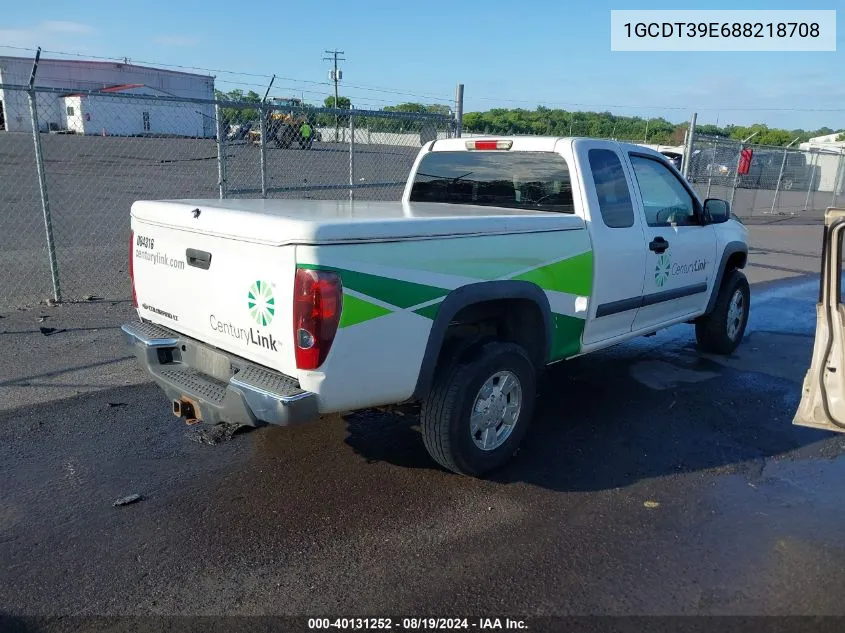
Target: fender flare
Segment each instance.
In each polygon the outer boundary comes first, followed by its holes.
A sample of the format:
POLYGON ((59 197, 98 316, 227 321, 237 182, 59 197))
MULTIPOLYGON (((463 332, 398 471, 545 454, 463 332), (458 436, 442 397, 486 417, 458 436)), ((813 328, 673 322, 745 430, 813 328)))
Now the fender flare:
POLYGON ((714 285, 706 309, 705 314, 710 314, 714 308, 729 259, 736 253, 741 253, 745 256, 742 263, 738 268, 744 268, 747 262, 748 244, 738 241, 732 241, 727 243, 723 251, 717 274, 714 281, 714 285))
POLYGON ((533 282, 518 280, 495 280, 464 285, 450 292, 441 303, 432 325, 413 394, 414 398, 421 399, 428 393, 433 382, 439 356, 445 340, 446 332, 458 312, 467 307, 489 301, 519 299, 533 302, 539 309, 544 322, 541 366, 548 363, 553 331, 553 323, 549 301, 544 291, 533 282))

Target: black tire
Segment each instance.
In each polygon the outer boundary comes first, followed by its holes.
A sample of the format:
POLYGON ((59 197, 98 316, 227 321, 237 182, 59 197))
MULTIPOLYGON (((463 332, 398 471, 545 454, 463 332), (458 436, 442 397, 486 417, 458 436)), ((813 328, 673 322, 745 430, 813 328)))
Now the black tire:
POLYGON ((745 275, 737 269, 732 269, 726 274, 718 291, 718 295, 711 313, 696 320, 695 325, 697 343, 700 350, 704 352, 725 355, 729 355, 737 348, 743 337, 748 321, 750 309, 750 289, 745 275), (731 319, 736 327, 734 334, 730 336, 729 325, 729 314, 732 300, 737 292, 741 293, 742 311, 738 321, 734 314, 731 319))
POLYGON ((288 125, 281 125, 278 130, 276 137, 278 146, 283 149, 289 149, 295 140, 295 136, 291 129, 288 125))
POLYGON ((420 418, 424 445, 433 459, 444 468, 461 475, 479 476, 502 466, 514 455, 526 433, 533 414, 536 395, 536 370, 524 349, 516 344, 498 341, 489 341, 470 350, 457 359, 440 366, 428 397, 422 403, 420 418), (476 445, 471 432, 471 414, 476 398, 485 382, 501 371, 510 371, 518 381, 522 395, 521 407, 512 430, 501 445, 491 450, 484 450, 476 445))

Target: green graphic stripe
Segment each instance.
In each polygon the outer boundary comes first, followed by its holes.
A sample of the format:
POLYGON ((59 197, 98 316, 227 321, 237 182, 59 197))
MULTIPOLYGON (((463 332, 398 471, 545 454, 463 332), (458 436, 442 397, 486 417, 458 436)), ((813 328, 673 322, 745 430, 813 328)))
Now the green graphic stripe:
MULTIPOLYGON (((451 291, 442 288, 344 269, 298 263, 298 267, 332 271, 341 274, 344 287, 398 308, 407 308, 434 300, 443 298, 451 291)), ((593 252, 586 252, 576 256, 537 268, 517 276, 512 279, 529 281, 548 291, 554 291, 588 297, 592 292, 593 252)), ((554 314, 555 323, 551 357, 556 360, 570 356, 579 351, 581 334, 585 323, 582 319, 558 314, 554 314)), ((340 327, 347 327, 390 314, 390 310, 360 298, 345 293, 340 327)), ((437 316, 440 302, 414 310, 416 314, 432 320, 437 316)))
POLYGON ((440 303, 436 303, 419 309, 414 311, 417 314, 432 320, 435 318, 438 311, 440 307, 440 303))
POLYGON ((405 281, 352 271, 342 270, 341 275, 344 286, 392 305, 402 308, 406 308, 438 298, 445 296, 450 290, 405 281))
POLYGON ((298 264, 298 267, 320 270, 329 270, 339 273, 342 279, 343 286, 391 305, 401 308, 406 308, 446 296, 450 290, 391 278, 348 270, 323 266, 313 266, 305 264, 298 264))
POLYGON ((581 338, 585 325, 585 321, 571 316, 553 313, 553 332, 552 343, 550 353, 550 360, 554 361, 564 359, 575 355, 580 351, 581 343, 581 338))
MULTIPOLYGON (((467 277, 483 280, 503 279, 529 269, 538 267, 556 258, 580 253, 590 248, 589 236, 583 226, 574 226, 568 229, 526 234, 467 236, 459 239, 438 241, 433 253, 431 243, 427 241, 378 244, 367 247, 365 251, 358 246, 348 245, 333 247, 336 252, 343 254, 354 252, 355 259, 361 258, 362 263, 392 267, 400 261, 403 271, 422 273, 434 273, 467 277)), ((427 283, 424 278, 418 281, 427 283)))
POLYGON ((579 255, 537 268, 512 278, 533 282, 545 290, 555 291, 582 296, 590 296, 592 289, 593 263, 593 255, 591 251, 579 255))
POLYGON ((343 299, 343 303, 339 327, 342 328, 351 326, 392 313, 387 309, 382 307, 348 294, 344 294, 343 299))

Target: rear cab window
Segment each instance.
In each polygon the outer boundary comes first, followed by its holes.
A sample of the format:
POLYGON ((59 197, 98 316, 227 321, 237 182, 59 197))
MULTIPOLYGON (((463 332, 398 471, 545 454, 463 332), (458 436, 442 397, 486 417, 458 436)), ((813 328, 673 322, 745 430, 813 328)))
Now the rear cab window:
POLYGON ((606 149, 589 149, 588 158, 599 204, 599 208, 604 224, 610 228, 628 228, 634 226, 634 211, 629 188, 621 162, 617 154, 613 151, 606 149))
POLYGON ((570 173, 566 160, 556 152, 526 151, 440 151, 427 153, 419 163, 410 195, 410 201, 476 205, 573 214, 574 208, 570 173))

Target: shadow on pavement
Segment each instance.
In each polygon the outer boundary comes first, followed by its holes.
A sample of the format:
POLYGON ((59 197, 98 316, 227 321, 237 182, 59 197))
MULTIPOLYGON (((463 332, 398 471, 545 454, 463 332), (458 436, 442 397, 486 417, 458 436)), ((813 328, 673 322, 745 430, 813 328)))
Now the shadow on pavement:
MULTIPOLYGON (((535 416, 517 457, 507 466, 487 478, 500 483, 523 482, 557 491, 604 490, 627 486, 639 480, 710 469, 747 473, 752 478, 762 470, 765 460, 820 441, 835 434, 792 426, 792 417, 801 387, 791 380, 730 368, 696 354, 692 343, 678 350, 674 356, 655 350, 638 355, 631 347, 574 359, 551 368, 542 381, 535 416), (633 367, 649 365, 676 367, 687 376, 705 376, 651 388, 632 377, 633 367)), ((348 435, 345 441, 369 462, 385 461, 404 468, 438 468, 424 450, 416 416, 405 417, 371 411, 346 416, 348 435)), ((813 340, 807 338, 801 345, 811 345, 813 340)))

